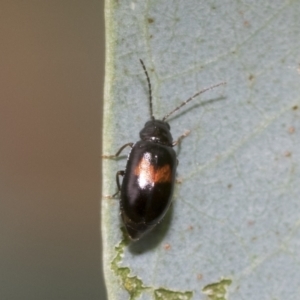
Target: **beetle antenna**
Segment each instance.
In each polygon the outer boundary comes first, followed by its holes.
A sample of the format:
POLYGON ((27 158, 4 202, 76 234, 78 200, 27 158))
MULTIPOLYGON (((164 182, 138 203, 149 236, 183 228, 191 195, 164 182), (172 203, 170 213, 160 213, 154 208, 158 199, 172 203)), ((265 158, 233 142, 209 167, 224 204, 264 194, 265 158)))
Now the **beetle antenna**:
POLYGON ((140 59, 140 63, 141 63, 145 73, 147 79, 149 92, 149 97, 150 111, 151 119, 153 120, 155 119, 153 114, 152 101, 152 92, 150 79, 144 63, 142 60, 143 59, 140 59))
POLYGON ((182 107, 195 98, 199 95, 207 91, 215 88, 221 85, 225 85, 226 83, 227 82, 222 82, 215 85, 213 85, 198 92, 188 99, 182 103, 177 107, 169 113, 163 117, 162 121, 164 121, 168 118, 174 113, 180 109, 182 107))

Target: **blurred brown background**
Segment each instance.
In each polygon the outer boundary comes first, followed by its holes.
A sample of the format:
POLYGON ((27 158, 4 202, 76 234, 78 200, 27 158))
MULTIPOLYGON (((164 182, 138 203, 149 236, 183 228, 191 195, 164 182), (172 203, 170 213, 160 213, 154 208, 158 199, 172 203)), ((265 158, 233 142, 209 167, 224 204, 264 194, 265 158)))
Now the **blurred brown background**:
POLYGON ((49 1, 19 0, 1 1, 0 18, 0 206, 0 300, 29 299, 106 299, 103 288, 99 230, 100 218, 100 165, 101 113, 103 86, 104 58, 104 33, 103 0, 53 0, 49 1))

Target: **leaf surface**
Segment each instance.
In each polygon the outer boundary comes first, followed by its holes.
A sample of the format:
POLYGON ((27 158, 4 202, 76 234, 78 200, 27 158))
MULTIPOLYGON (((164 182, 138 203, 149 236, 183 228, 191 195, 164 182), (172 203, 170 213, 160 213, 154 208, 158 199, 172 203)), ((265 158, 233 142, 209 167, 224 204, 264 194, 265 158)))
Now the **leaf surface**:
MULTIPOLYGON (((300 1, 204 1, 194 0, 118 1, 106 0, 107 50, 103 138, 105 154, 114 154, 125 143, 138 141, 139 132, 149 117, 148 86, 139 58, 145 62, 152 83, 154 115, 159 119, 196 92, 219 82, 226 81, 227 85, 206 92, 168 119, 174 140, 187 130, 192 131, 176 149, 179 162, 172 207, 163 222, 137 243, 130 243, 121 229, 118 201, 102 197, 102 229, 104 248, 104 268, 109 299, 298 299, 300 280, 299 248, 300 240, 300 169, 300 76, 300 28, 299 23, 300 1)), ((117 160, 103 159, 103 195, 111 195, 116 192, 115 172, 125 169, 127 151, 117 160)))

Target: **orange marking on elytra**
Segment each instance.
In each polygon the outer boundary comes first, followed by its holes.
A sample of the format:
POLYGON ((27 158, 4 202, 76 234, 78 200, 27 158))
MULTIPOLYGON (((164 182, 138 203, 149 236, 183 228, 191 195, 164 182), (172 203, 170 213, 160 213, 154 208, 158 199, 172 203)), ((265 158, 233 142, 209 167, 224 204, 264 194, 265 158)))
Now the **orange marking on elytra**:
POLYGON ((135 167, 134 174, 137 176, 141 178, 144 182, 151 183, 154 181, 154 169, 150 162, 148 158, 143 157, 140 161, 136 168, 135 167))
POLYGON ((171 182, 172 173, 171 170, 170 165, 166 164, 160 168, 156 168, 152 165, 150 160, 145 157, 143 157, 137 166, 134 171, 134 174, 139 177, 144 183, 147 182, 148 184, 152 183, 156 183, 171 182))
POLYGON ((155 174, 154 182, 158 183, 159 182, 171 182, 171 172, 170 165, 165 165, 160 168, 159 168, 154 172, 155 174))

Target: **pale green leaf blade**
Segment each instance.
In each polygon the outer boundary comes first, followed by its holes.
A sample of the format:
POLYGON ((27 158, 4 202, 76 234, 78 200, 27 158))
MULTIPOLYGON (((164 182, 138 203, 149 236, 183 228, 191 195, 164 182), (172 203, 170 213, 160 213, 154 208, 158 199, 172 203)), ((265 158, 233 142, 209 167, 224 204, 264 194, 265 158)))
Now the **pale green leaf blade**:
MULTIPOLYGON (((122 236, 118 200, 102 199, 102 224, 105 274, 109 299, 298 299, 300 280, 299 252, 300 196, 300 125, 300 42, 300 1, 178 1, 106 1, 107 49, 103 141, 105 154, 114 154, 124 143, 137 141, 139 132, 149 117, 147 82, 138 59, 143 59, 148 69, 153 88, 155 117, 160 118, 199 90, 225 80, 228 85, 206 92, 169 119, 174 140, 186 130, 192 130, 177 149, 179 162, 177 183, 170 213, 156 229, 139 242, 131 244, 122 236)), ((115 173, 125 168, 126 156, 117 160, 103 160, 103 195, 112 195, 116 190, 115 173)))

